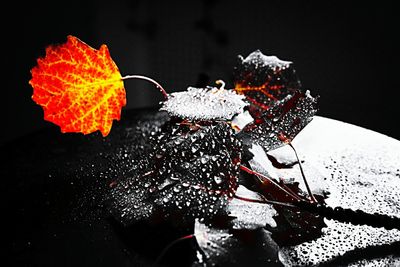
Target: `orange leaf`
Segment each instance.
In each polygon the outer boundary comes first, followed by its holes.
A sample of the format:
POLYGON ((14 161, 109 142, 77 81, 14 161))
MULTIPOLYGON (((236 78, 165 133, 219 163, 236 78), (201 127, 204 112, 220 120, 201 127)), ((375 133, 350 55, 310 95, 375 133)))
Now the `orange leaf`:
POLYGON ((46 57, 37 59, 37 65, 31 70, 32 78, 29 82, 33 88, 33 94, 32 99, 44 109, 44 119, 60 126, 62 132, 79 132, 87 134, 100 130, 103 136, 107 136, 110 132, 113 120, 120 120, 121 109, 126 103, 126 96, 122 77, 115 63, 111 58, 106 45, 102 45, 99 50, 94 49, 74 36, 68 36, 66 43, 56 46, 49 46, 46 50, 46 57))

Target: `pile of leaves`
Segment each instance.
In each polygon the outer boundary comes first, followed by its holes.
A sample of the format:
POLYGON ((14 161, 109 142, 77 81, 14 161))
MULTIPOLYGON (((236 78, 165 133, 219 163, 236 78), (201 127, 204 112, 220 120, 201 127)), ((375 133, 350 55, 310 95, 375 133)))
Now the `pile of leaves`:
MULTIPOLYGON (((291 204, 297 200, 309 200, 311 192, 305 192, 299 188, 299 183, 274 177, 271 172, 272 168, 289 169, 300 162, 281 162, 268 153, 289 144, 312 119, 316 112, 317 99, 303 89, 291 62, 281 60, 274 56, 267 56, 257 50, 245 58, 239 57, 238 65, 234 69, 234 88, 226 89, 223 82, 219 81, 220 87, 190 88, 185 91, 167 94, 160 110, 167 113, 163 123, 140 132, 141 138, 139 147, 132 148, 130 162, 119 163, 130 170, 123 176, 112 177, 109 190, 105 192, 102 200, 113 217, 123 225, 133 225, 143 221, 160 223, 168 221, 179 227, 188 227, 193 230, 191 237, 196 239, 197 259, 193 266, 226 265, 282 265, 278 255, 281 247, 297 245, 320 237, 325 226, 323 217, 304 211, 291 204)), ((106 137, 110 131, 113 120, 120 120, 121 109, 126 103, 123 80, 129 76, 122 77, 104 45, 97 51, 75 37, 69 36, 66 44, 48 47, 45 56, 32 71, 33 100, 44 108, 45 119, 59 125, 63 132, 80 132, 86 134, 99 130, 106 137)), ((323 204, 326 195, 313 193, 319 204, 323 204)))

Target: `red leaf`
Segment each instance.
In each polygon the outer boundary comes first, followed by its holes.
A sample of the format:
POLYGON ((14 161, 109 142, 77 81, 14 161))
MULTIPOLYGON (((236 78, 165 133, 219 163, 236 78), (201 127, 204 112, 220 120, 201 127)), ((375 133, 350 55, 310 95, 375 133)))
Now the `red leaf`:
POLYGON ((121 109, 126 103, 125 91, 121 75, 116 65, 110 56, 107 46, 103 44, 98 51, 73 36, 68 36, 66 44, 50 46, 46 49, 46 57, 37 59, 37 65, 31 70, 32 76, 30 83, 34 90, 32 99, 44 109, 44 119, 60 126, 62 132, 79 132, 87 134, 100 130, 103 136, 107 136, 110 132, 113 120, 120 120, 121 109))

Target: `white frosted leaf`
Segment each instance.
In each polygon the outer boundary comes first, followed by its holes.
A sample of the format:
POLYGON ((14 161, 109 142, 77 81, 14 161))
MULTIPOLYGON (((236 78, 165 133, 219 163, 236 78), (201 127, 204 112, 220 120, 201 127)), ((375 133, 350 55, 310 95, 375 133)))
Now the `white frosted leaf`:
POLYGON ((234 90, 220 89, 214 87, 200 88, 189 87, 187 91, 177 92, 170 94, 168 100, 165 101, 160 109, 167 111, 170 115, 179 117, 184 119, 195 120, 230 120, 235 115, 243 112, 243 108, 248 105, 248 104, 243 101, 245 97, 236 93, 234 90))
MULTIPOLYGON (((292 167, 278 169, 272 166, 272 164, 266 165, 267 166, 271 165, 271 169, 280 179, 286 183, 292 183, 297 182, 299 183, 299 187, 303 192, 307 192, 296 157, 294 151, 290 148, 291 147, 287 145, 268 152, 268 154, 276 159, 278 163, 292 167)), ((313 161, 309 160, 303 155, 302 151, 298 151, 299 158, 302 163, 303 169, 312 193, 322 195, 330 190, 325 182, 324 178, 329 175, 325 169, 322 169, 315 166, 314 165, 313 161)))
POLYGON ((252 144, 252 147, 248 150, 254 155, 253 157, 249 162, 250 165, 253 170, 266 176, 274 179, 278 180, 279 178, 277 174, 277 170, 275 169, 270 161, 267 156, 264 150, 261 146, 256 144, 252 144))
POLYGON ((243 112, 235 116, 232 120, 232 124, 234 127, 239 129, 239 131, 245 127, 245 126, 254 121, 253 117, 252 117, 248 111, 243 112))
MULTIPOLYGON (((311 188, 315 187, 317 182, 324 183, 324 187, 329 193, 325 201, 328 206, 348 208, 354 210, 361 210, 371 214, 376 213, 400 217, 400 172, 398 163, 400 162, 400 142, 389 137, 355 126, 337 121, 319 117, 315 117, 313 121, 299 134, 293 142, 299 153, 300 157, 305 163, 305 169, 311 188), (309 163, 323 175, 317 179, 313 178, 311 173, 307 173, 307 163, 309 163)), ((394 242, 400 242, 400 231, 396 229, 390 230, 362 225, 353 225, 325 219, 326 227, 322 229, 322 236, 314 240, 290 247, 281 248, 280 257, 286 266, 316 265, 322 263, 332 263, 356 251, 362 251, 366 249, 388 245, 394 242)), ((390 266, 399 259, 388 257, 374 261, 379 265, 390 266)), ((370 260, 362 260, 359 265, 371 266, 370 260)), ((301 180, 300 175, 296 174, 296 179, 301 180)))
MULTIPOLYGON (((234 229, 254 229, 267 226, 276 227, 276 223, 273 218, 277 213, 273 206, 269 204, 265 204, 259 203, 249 202, 234 198, 229 202, 228 207, 228 211, 231 216, 237 217, 232 221, 234 229)), ((258 194, 245 188, 244 186, 240 185, 236 191, 236 195, 249 199, 262 200, 258 194)))
POLYGON ((393 255, 391 255, 383 259, 381 258, 375 259, 377 258, 369 259, 362 259, 356 262, 349 265, 349 267, 357 267, 361 266, 366 267, 379 267, 396 266, 400 266, 400 257, 397 257, 393 255))

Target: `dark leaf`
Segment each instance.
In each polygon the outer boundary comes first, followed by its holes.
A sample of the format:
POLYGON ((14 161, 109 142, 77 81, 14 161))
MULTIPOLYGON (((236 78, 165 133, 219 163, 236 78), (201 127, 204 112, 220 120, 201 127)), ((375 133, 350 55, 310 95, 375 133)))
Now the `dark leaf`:
POLYGON ((277 101, 284 99, 288 95, 301 88, 301 84, 290 61, 283 61, 274 56, 266 56, 259 50, 252 52, 245 60, 242 56, 239 56, 238 63, 234 70, 234 80, 235 90, 239 93, 246 95, 247 99, 257 107, 262 109, 266 109, 272 105, 277 101))
POLYGON ((232 128, 225 124, 220 124, 208 126, 198 126, 194 130, 191 126, 169 122, 164 129, 150 138, 152 150, 145 159, 141 159, 141 164, 135 166, 131 176, 125 177, 116 182, 112 192, 111 210, 118 219, 126 224, 139 220, 150 218, 157 214, 167 217, 172 217, 178 220, 190 220, 195 217, 211 218, 225 207, 228 199, 232 197, 237 187, 237 180, 241 155, 241 142, 234 137, 232 128))
POLYGON ((263 147, 266 152, 270 151, 286 144, 292 140, 312 119, 317 110, 316 107, 317 99, 311 96, 309 92, 303 93, 297 90, 293 95, 289 95, 282 100, 277 102, 270 108, 262 113, 261 117, 251 124, 246 126, 239 135, 245 142, 249 146, 254 143, 263 147))

